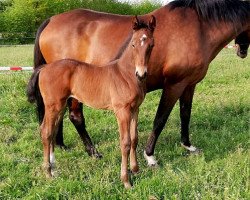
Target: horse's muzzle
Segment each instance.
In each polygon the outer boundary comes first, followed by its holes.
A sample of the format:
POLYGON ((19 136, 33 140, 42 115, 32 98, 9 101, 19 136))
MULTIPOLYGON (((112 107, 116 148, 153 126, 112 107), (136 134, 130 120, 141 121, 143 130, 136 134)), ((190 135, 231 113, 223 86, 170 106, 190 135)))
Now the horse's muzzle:
POLYGON ((239 47, 237 50, 237 56, 239 56, 241 58, 246 58, 248 54, 248 50, 241 50, 239 47))

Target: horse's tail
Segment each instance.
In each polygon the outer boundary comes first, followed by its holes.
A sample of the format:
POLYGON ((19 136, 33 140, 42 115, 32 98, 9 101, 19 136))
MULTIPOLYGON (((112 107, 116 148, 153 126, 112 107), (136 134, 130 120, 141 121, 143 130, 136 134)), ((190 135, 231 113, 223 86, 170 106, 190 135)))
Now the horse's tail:
POLYGON ((39 123, 41 124, 43 120, 45 111, 44 106, 44 104, 42 96, 40 91, 39 84, 38 84, 40 69, 44 66, 40 66, 35 69, 29 81, 27 88, 27 93, 28 101, 31 103, 36 103, 38 119, 39 119, 39 123))
POLYGON ((41 34, 44 29, 48 24, 50 22, 50 18, 49 18, 43 22, 38 29, 36 35, 35 43, 34 48, 34 68, 36 68, 43 64, 46 64, 45 58, 44 58, 40 49, 39 41, 40 37, 41 34))

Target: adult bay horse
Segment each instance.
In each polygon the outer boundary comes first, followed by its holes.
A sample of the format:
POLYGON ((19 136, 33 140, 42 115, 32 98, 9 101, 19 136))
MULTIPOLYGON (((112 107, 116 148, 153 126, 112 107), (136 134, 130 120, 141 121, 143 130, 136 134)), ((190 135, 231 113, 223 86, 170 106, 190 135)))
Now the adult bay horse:
POLYGON ((118 123, 120 135, 120 144, 122 157, 121 172, 121 179, 127 189, 131 186, 128 175, 128 158, 130 154, 130 161, 131 171, 135 173, 139 170, 136 155, 136 149, 138 141, 137 130, 137 123, 139 108, 146 94, 146 84, 145 80, 147 72, 148 61, 154 44, 153 33, 156 23, 153 15, 148 25, 140 22, 136 17, 133 23, 133 30, 132 38, 127 47, 119 59, 102 67, 85 63, 70 59, 64 59, 36 68, 30 80, 28 87, 28 98, 30 102, 43 102, 38 109, 43 106, 45 111, 41 127, 41 133, 44 152, 44 166, 48 176, 52 176, 54 161, 55 163, 54 148, 54 139, 57 132, 58 126, 64 114, 64 109, 67 104, 67 100, 72 97, 89 106, 100 109, 106 109, 113 110, 116 116, 118 123))
MULTIPOLYGON (((149 63, 147 83, 147 92, 159 89, 163 89, 158 109, 153 124, 153 129, 148 139, 145 151, 145 157, 150 165, 155 165, 156 161, 153 155, 156 142, 165 125, 171 111, 178 99, 180 103, 181 135, 181 145, 190 151, 196 152, 197 148, 191 145, 189 137, 189 125, 192 105, 192 101, 196 84, 204 78, 207 72, 209 65, 223 47, 236 37, 236 42, 238 45, 238 55, 243 58, 246 54, 250 39, 250 1, 232 0, 176 0, 167 5, 156 10, 150 13, 139 17, 142 20, 146 20, 150 15, 154 15, 157 20, 157 26, 154 33, 155 41, 155 47, 152 53, 149 63)), ((35 47, 35 68, 41 64, 45 63, 49 63, 62 58, 72 58, 95 64, 102 64, 114 59, 116 54, 118 58, 120 54, 118 50, 123 46, 125 46, 131 35, 130 27, 131 16, 124 16, 104 13, 81 9, 79 9, 56 15, 45 21, 38 30, 35 47)), ((73 99, 70 108, 70 117, 85 145, 87 152, 91 155, 99 156, 85 128, 84 117, 82 113, 82 105, 73 99)), ((59 144, 63 145, 62 134, 62 125, 57 140, 59 144)))

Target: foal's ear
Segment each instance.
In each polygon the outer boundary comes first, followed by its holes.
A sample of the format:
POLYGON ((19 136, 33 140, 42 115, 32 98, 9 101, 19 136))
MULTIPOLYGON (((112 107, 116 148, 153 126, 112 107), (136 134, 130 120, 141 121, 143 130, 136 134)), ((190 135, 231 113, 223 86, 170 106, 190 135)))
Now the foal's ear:
POLYGON ((139 27, 139 20, 137 16, 137 15, 133 17, 132 22, 132 26, 133 30, 137 30, 139 27))
POLYGON ((156 26, 156 19, 154 15, 151 15, 151 19, 149 21, 149 29, 153 31, 154 31, 154 30, 156 26))

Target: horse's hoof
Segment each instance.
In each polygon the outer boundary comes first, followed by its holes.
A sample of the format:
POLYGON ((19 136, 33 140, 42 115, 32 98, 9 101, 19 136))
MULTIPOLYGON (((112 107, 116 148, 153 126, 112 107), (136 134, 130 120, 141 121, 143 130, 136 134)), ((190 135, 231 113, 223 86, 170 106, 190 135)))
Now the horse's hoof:
POLYGON ((64 144, 56 144, 56 147, 57 145, 60 149, 64 150, 68 150, 69 149, 68 146, 67 146, 64 144))
POLYGON ((182 143, 181 142, 181 146, 187 150, 188 152, 188 154, 197 155, 201 154, 202 153, 202 149, 199 149, 191 145, 192 146, 187 146, 182 143))
POLYGON ((146 153, 146 151, 144 151, 144 158, 145 158, 147 162, 149 167, 152 167, 157 168, 158 166, 157 160, 153 157, 155 156, 148 156, 146 153))
POLYGON ((103 157, 102 154, 98 153, 96 153, 92 156, 98 159, 101 159, 103 157))
POLYGON ((103 157, 102 154, 101 154, 95 149, 91 149, 90 151, 86 151, 90 153, 89 154, 90 156, 95 158, 100 159, 103 157))

